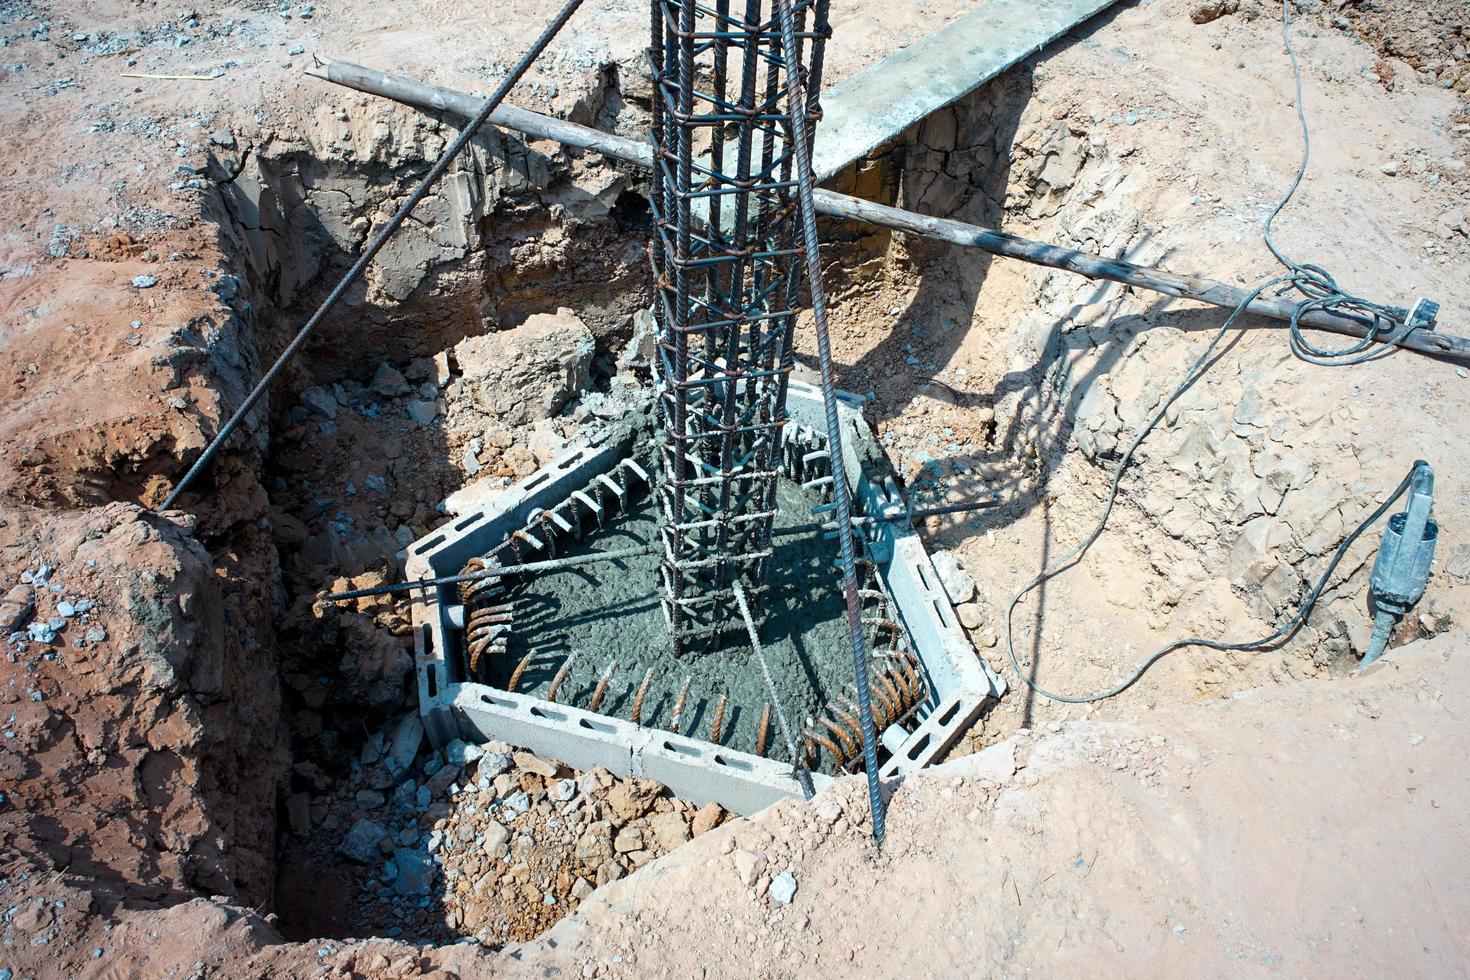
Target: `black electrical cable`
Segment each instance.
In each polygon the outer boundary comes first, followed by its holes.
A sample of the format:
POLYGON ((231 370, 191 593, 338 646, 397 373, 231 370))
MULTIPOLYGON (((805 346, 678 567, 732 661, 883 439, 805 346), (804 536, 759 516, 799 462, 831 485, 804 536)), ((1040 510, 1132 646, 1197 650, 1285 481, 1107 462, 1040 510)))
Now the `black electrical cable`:
POLYGON ((1222 339, 1258 297, 1272 288, 1295 289, 1306 297, 1297 307, 1290 325, 1290 347, 1298 357, 1313 364, 1347 366, 1383 356, 1381 351, 1369 349, 1376 343, 1395 343, 1414 328, 1407 312, 1341 292, 1332 276, 1319 266, 1294 262, 1278 249, 1271 237, 1273 222, 1297 192, 1306 173, 1310 151, 1310 134, 1303 106, 1301 73, 1290 37, 1290 0, 1283 0, 1282 31, 1295 80, 1296 106, 1303 137, 1303 151, 1300 166, 1287 191, 1271 211, 1265 223, 1264 243, 1287 271, 1255 286, 1221 325, 1181 381, 1143 425, 1123 453, 1115 469, 1101 514, 1090 532, 1078 546, 1044 568, 1014 595, 1006 611, 1005 649, 1016 675, 1035 693, 1064 703, 1087 703, 1106 700, 1128 689, 1164 656, 1183 647, 1199 646, 1222 651, 1267 650, 1290 638, 1304 624, 1348 548, 1400 498, 1410 484, 1413 468, 1390 498, 1354 529, 1338 548, 1325 571, 1287 623, 1269 635, 1256 640, 1232 643, 1194 637, 1169 642, 1149 655, 1127 679, 1105 692, 1082 696, 1063 695, 1045 689, 1025 674, 1014 648, 1013 616, 1021 600, 1038 586, 1080 562, 1105 529, 1117 499, 1122 480, 1136 452, 1171 407, 1209 368, 1212 356, 1222 339), (1315 346, 1303 336, 1300 318, 1312 310, 1353 311, 1371 316, 1375 323, 1384 323, 1390 336, 1369 336, 1346 348, 1330 349, 1315 346))
POLYGON ((1267 217, 1263 236, 1265 244, 1279 262, 1289 270, 1288 283, 1283 290, 1294 288, 1307 298, 1295 308, 1289 327, 1289 340, 1295 356, 1314 364, 1344 366, 1362 363, 1392 353, 1392 345, 1399 343, 1415 327, 1408 311, 1370 301, 1342 291, 1333 276, 1319 265, 1295 262, 1279 249, 1272 238, 1273 223, 1300 186, 1308 169, 1310 154, 1310 132, 1305 113, 1301 72, 1290 36, 1290 0, 1282 0, 1282 35, 1292 69, 1295 88, 1295 102, 1303 143, 1302 156, 1298 170, 1288 190, 1267 217), (1374 331, 1353 344, 1340 348, 1318 347, 1304 336, 1301 317, 1317 311, 1345 314, 1361 314, 1372 320, 1374 331))
POLYGON ((1133 686, 1159 659, 1182 647, 1198 646, 1221 651, 1252 651, 1272 648, 1286 641, 1303 625, 1325 588, 1331 576, 1351 545, 1401 498, 1410 485, 1414 473, 1425 461, 1417 461, 1391 496, 1355 528, 1341 543, 1321 576, 1288 622, 1269 635, 1255 640, 1230 643, 1198 637, 1193 637, 1172 641, 1150 654, 1127 679, 1105 692, 1083 696, 1068 696, 1049 691, 1024 676, 1012 643, 1012 615, 1019 600, 1043 579, 1040 575, 1015 597, 1007 611, 1007 652, 1013 667, 1033 691, 1053 700, 1068 703, 1089 703, 1113 697, 1133 686))

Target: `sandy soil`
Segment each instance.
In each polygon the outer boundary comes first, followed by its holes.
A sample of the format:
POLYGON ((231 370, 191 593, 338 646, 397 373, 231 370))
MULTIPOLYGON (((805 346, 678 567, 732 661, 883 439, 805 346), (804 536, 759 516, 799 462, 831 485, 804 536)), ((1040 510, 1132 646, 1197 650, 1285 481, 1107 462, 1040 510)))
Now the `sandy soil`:
MULTIPOLYGON (((1221 313, 869 230, 827 228, 841 384, 873 395, 869 416, 919 495, 1004 494, 1004 511, 928 528, 977 580, 972 640, 1013 687, 945 766, 898 788, 886 851, 867 845, 860 787, 728 824, 598 890, 539 942, 501 952, 352 939, 281 943, 281 867, 295 868, 298 909, 333 861, 335 839, 289 836, 285 800, 310 791, 327 817, 352 812, 360 742, 406 708, 402 606, 388 602, 328 616, 312 600, 335 579, 394 574, 363 557, 432 525, 437 501, 476 475, 515 476, 576 424, 502 422, 475 448, 451 389, 379 399, 391 422, 359 411, 382 360, 404 371, 472 334, 570 305, 586 324, 609 374, 641 295, 637 228, 621 209, 637 179, 581 157, 509 140, 476 148, 468 204, 446 199, 320 337, 178 515, 157 520, 139 506, 157 503, 356 246, 444 143, 447 126, 302 76, 315 51, 475 91, 490 88, 544 14, 544 4, 361 3, 190 5, 96 0, 0 8, 0 105, 11 136, 0 145, 0 378, 0 592, 28 605, 0 663, 5 742, 0 748, 0 977, 369 974, 775 975, 987 972, 1454 974, 1462 962, 1465 782, 1458 765, 1470 501, 1464 489, 1466 367, 1401 354, 1358 369, 1313 368, 1291 358, 1280 329, 1252 323, 1143 451, 1111 530, 1092 557, 1022 609, 1016 646, 1040 683, 1072 692, 1107 686, 1156 643, 1181 634, 1260 635, 1289 610, 1341 537, 1422 455, 1438 467, 1441 552, 1425 605, 1401 627, 1390 663, 1358 678, 1374 532, 1354 550, 1309 628, 1281 652, 1233 656, 1177 654, 1125 697, 1085 710, 1028 696, 997 644, 1010 593, 1089 527, 1116 454, 1220 322, 1221 313), (330 430, 303 405, 303 390, 338 385, 351 410, 330 430), (418 428, 405 415, 411 399, 434 401, 450 423, 418 428), (783 870, 798 884, 789 906, 769 897, 783 870), (346 557, 331 546, 334 524, 354 529, 346 557)), ((1243 284, 1275 270, 1258 228, 1299 159, 1289 75, 1271 4, 1127 3, 913 132, 846 182, 916 209, 1243 284)), ((1404 305, 1425 294, 1443 303, 1442 330, 1470 334, 1463 269, 1470 252, 1470 139, 1464 2, 1309 5, 1295 33, 1315 139, 1312 170, 1277 233, 1288 254, 1327 265, 1347 288, 1404 305)), ((620 0, 591 5, 516 94, 517 103, 634 134, 645 7, 620 0)), ((842 78, 970 7, 962 0, 838 4, 828 77, 842 78)), ((357 895, 354 871, 328 886, 357 895)))

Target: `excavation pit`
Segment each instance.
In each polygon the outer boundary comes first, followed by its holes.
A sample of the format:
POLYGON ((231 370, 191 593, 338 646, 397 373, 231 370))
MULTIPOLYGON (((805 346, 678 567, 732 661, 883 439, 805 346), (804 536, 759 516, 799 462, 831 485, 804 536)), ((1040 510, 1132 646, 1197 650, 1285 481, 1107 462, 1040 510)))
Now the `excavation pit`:
MULTIPOLYGON (((742 630, 711 634, 675 654, 663 608, 656 531, 654 442, 642 412, 590 445, 572 448, 526 480, 492 496, 409 548, 409 579, 452 576, 487 568, 504 570, 498 578, 436 586, 416 597, 413 609, 421 711, 434 742, 502 740, 574 766, 657 779, 684 799, 749 813, 802 790, 776 717, 756 653, 742 630), (516 565, 581 559, 595 552, 620 553, 620 558, 517 574, 516 565)), ((815 787, 862 762, 853 751, 852 664, 834 540, 819 527, 830 490, 820 392, 793 382, 788 401, 791 423, 784 429, 778 516, 764 595, 752 596, 762 650, 804 764, 813 770, 815 787)), ((921 767, 944 752, 1003 686, 971 649, 917 536, 901 521, 862 524, 862 603, 881 737, 880 772, 889 777, 921 767)), ((840 417, 855 506, 867 518, 903 513, 899 491, 853 397, 841 396, 840 417)))

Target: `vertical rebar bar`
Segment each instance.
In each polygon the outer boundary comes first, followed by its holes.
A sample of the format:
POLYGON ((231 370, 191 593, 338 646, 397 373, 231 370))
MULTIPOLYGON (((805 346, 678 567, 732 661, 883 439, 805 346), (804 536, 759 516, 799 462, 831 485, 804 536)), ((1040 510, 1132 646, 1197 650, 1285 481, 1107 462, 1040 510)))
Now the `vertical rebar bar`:
MULTIPOLYGON (((833 482, 833 490, 843 575, 843 588, 856 681, 874 839, 881 845, 884 835, 884 819, 878 770, 867 660, 859 600, 849 492, 845 471, 844 446, 837 410, 825 297, 822 282, 809 150, 811 108, 798 69, 790 80, 789 131, 794 153, 809 292, 815 324, 833 482)), ((795 23, 789 0, 774 0, 784 48, 789 52, 796 49, 795 23)))

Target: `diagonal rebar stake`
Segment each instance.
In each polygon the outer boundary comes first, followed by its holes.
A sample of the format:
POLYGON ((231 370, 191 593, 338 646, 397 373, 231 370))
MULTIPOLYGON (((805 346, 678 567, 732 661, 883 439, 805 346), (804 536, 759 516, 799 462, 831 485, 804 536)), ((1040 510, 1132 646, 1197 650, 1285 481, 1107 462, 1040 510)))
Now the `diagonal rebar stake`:
POLYGON ((738 579, 733 582, 734 596, 745 625, 751 644, 759 663, 770 704, 775 706, 777 721, 791 757, 794 775, 808 801, 816 794, 810 773, 801 760, 800 752, 794 738, 767 663, 759 637, 759 633, 749 609, 744 590, 738 579))
POLYGON ((466 126, 444 151, 419 185, 329 294, 318 309, 300 330, 156 511, 169 510, 190 483, 209 463, 229 436, 260 399, 288 360, 302 347, 307 338, 361 276, 378 253, 443 175, 449 166, 485 123, 523 75, 541 54, 581 4, 583 0, 569 0, 466 126))
MULTIPOLYGON (((837 407, 824 292, 821 273, 809 143, 811 111, 805 93, 805 82, 799 70, 794 70, 790 81, 789 132, 794 153, 808 283, 816 329, 821 379, 833 479, 833 490, 843 576, 843 587, 855 672, 863 747, 875 843, 881 844, 884 837, 884 815, 880 789, 867 660, 858 592, 849 487, 846 479, 843 445, 837 407)), ((775 0, 784 51, 797 52, 796 29, 789 0, 775 0)), ((818 30, 826 29, 825 2, 818 4, 818 30)))

